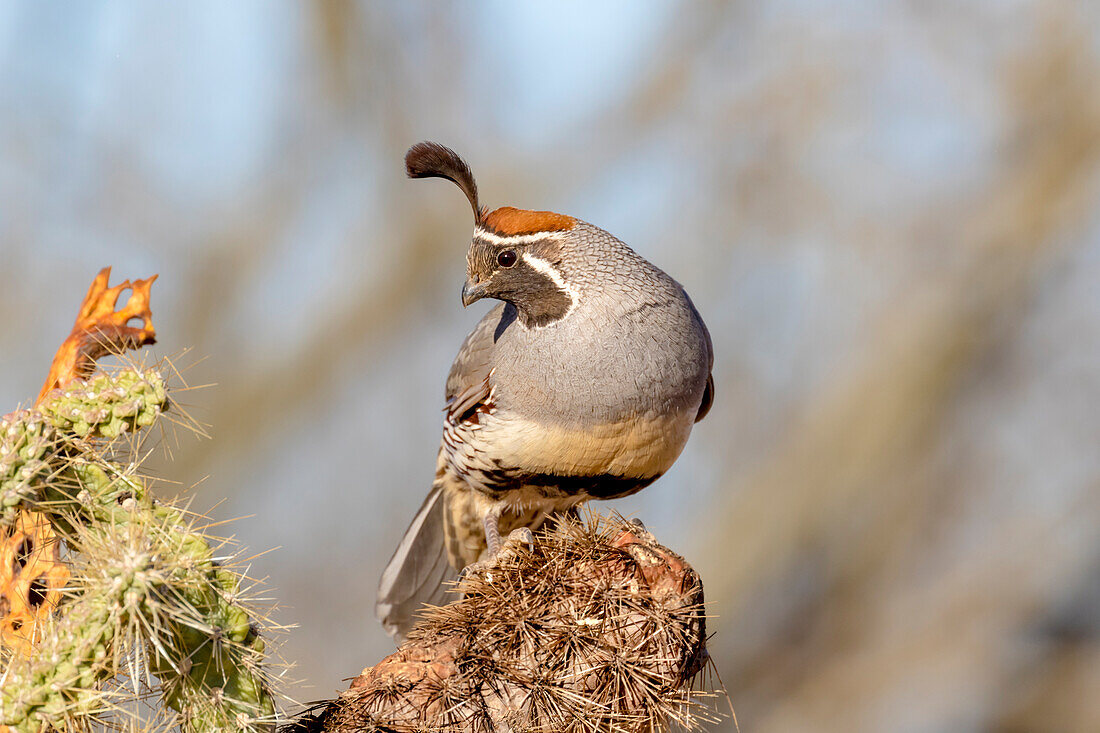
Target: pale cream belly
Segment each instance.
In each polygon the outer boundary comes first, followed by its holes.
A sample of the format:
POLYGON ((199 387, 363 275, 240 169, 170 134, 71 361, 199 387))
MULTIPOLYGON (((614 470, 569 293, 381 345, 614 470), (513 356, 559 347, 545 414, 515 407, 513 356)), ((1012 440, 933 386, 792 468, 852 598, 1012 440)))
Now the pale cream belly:
POLYGON ((494 468, 516 469, 525 473, 553 476, 575 476, 657 477, 667 471, 682 451, 693 426, 693 415, 686 412, 676 415, 636 416, 619 422, 580 427, 538 423, 515 417, 488 420, 470 437, 471 447, 481 458, 471 455, 474 463, 483 462, 494 468), (493 446, 490 451, 482 447, 493 446))
POLYGON ((476 561, 486 548, 482 519, 491 508, 503 507, 500 525, 502 536, 521 525, 537 529, 549 515, 567 510, 591 498, 610 498, 635 492, 665 472, 682 452, 694 422, 690 413, 685 415, 642 417, 582 429, 537 423, 519 418, 497 419, 495 415, 483 415, 478 425, 450 425, 456 439, 445 440, 440 456, 443 486, 448 503, 448 552, 456 568, 476 561))

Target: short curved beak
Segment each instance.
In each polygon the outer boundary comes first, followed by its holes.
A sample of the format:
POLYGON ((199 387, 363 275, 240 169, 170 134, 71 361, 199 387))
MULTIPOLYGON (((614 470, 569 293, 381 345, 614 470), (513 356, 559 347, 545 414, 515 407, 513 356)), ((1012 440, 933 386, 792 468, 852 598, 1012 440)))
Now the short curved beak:
POLYGON ((486 283, 467 279, 462 289, 462 302, 465 308, 485 296, 485 291, 486 283))

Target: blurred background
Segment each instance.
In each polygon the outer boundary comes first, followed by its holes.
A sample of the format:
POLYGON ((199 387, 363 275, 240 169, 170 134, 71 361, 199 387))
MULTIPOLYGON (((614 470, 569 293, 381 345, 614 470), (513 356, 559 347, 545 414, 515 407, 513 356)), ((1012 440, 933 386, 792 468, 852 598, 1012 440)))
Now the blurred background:
POLYGON ((366 3, 2 4, 0 12, 0 412, 33 398, 96 270, 113 264, 116 280, 161 273, 152 295, 159 356, 173 356, 191 385, 214 384, 179 396, 214 439, 175 435, 149 465, 219 520, 254 514, 226 529, 257 553, 251 574, 268 579, 283 622, 300 624, 285 640, 300 701, 329 696, 394 647, 372 617, 377 576, 432 481, 444 378, 462 337, 490 305, 461 309, 459 294, 471 224, 468 204, 453 185, 404 179, 402 157, 410 143, 434 138, 469 158, 486 204, 564 211, 610 230, 685 284, 715 337, 717 403, 670 474, 638 496, 598 507, 637 516, 701 572, 708 595, 712 654, 745 731, 1100 731, 1100 5, 1082 1, 836 3, 366 3))

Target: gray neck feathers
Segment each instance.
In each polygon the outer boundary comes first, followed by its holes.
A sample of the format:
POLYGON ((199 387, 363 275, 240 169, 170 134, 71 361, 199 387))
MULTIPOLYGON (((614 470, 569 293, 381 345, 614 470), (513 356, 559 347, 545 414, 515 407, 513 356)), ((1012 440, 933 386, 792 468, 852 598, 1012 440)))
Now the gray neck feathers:
POLYGON ((547 274, 540 302, 545 309, 552 303, 567 315, 532 328, 538 322, 519 308, 506 308, 496 332, 497 356, 493 359, 499 375, 509 374, 499 395, 502 406, 514 400, 524 403, 523 413, 553 415, 556 420, 610 420, 650 408, 653 404, 697 406, 708 366, 700 355, 694 313, 678 283, 609 234, 579 221, 577 229, 569 234, 585 240, 562 243, 568 249, 566 256, 554 261, 556 271, 569 290, 549 286, 555 278, 547 274), (692 368, 684 369, 683 364, 700 364, 701 376, 692 368), (570 290, 577 303, 567 308, 570 290))

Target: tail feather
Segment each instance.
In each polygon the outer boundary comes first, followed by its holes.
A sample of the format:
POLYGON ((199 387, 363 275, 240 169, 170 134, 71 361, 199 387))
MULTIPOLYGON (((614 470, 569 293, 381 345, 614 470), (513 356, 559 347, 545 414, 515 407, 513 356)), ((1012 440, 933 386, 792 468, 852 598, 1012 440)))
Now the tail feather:
POLYGON ((381 577, 376 608, 376 615, 388 633, 400 642, 413 624, 415 613, 425 604, 439 605, 446 600, 446 581, 458 579, 449 562, 444 539, 445 501, 441 485, 437 482, 410 524, 381 577))

